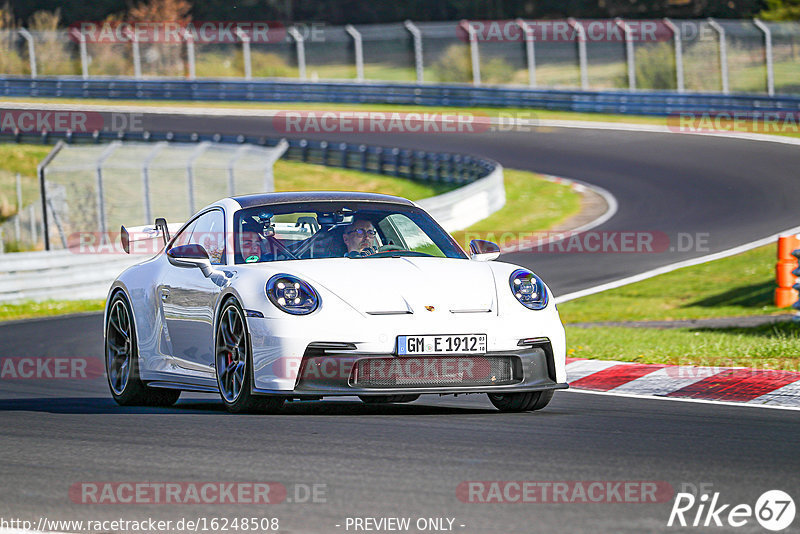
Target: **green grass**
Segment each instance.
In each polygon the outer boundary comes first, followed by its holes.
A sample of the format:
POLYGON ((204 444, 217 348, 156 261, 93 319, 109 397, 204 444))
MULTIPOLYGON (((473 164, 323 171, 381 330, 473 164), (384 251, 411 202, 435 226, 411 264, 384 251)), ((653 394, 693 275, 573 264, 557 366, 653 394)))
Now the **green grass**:
POLYGON ((39 302, 26 302, 10 304, 0 303, 0 321, 14 320, 30 318, 89 312, 102 311, 105 303, 105 299, 97 299, 93 300, 57 301, 52 300, 39 302))
POLYGON ((726 367, 733 366, 800 371, 800 328, 791 322, 747 328, 705 329, 675 329, 661 330, 645 328, 604 327, 589 328, 567 327, 568 356, 572 357, 645 363, 726 367))
MULTIPOLYGON (((513 118, 531 120, 563 120, 656 125, 660 126, 671 125, 667 117, 660 117, 544 110, 532 108, 449 107, 367 104, 294 103, 228 102, 166 101, 86 99, 68 98, 63 99, 48 97, 47 103, 88 105, 149 106, 161 107, 178 106, 183 107, 276 110, 314 110, 406 112, 464 114, 475 114, 493 117, 513 118)), ((4 102, 19 102, 40 104, 44 100, 27 97, 2 97, 4 102)), ((722 125, 725 131, 738 131, 749 132, 754 131, 745 125, 731 123, 722 125)), ((800 131, 791 131, 778 132, 757 130, 758 133, 795 137, 800 137, 800 131)), ((546 132, 548 127, 539 127, 538 132, 546 132)))
POLYGON ((467 249, 470 238, 483 238, 485 234, 492 233, 497 237, 487 236, 491 239, 499 239, 503 233, 513 233, 544 231, 555 226, 580 211, 581 196, 566 185, 535 179, 535 174, 525 171, 504 169, 506 196, 506 204, 502 209, 464 230, 453 233, 454 238, 467 249), (484 234, 480 237, 469 236, 476 233, 484 234))
POLYGON ((773 303, 775 280, 776 244, 769 244, 741 254, 699 265, 684 268, 639 282, 585 297, 559 305, 562 320, 567 324, 577 322, 692 319, 718 317, 762 315, 774 314, 780 311, 773 303))
POLYGON ((453 185, 411 181, 407 179, 352 170, 283 160, 279 160, 274 167, 275 186, 277 191, 301 191, 320 190, 373 192, 399 196, 413 200, 417 200, 437 195, 453 189, 453 185))
POLYGON ((598 326, 589 329, 569 325, 576 322, 695 319, 719 317, 765 315, 780 313, 773 303, 775 254, 776 244, 770 244, 738 255, 700 265, 685 268, 622 287, 581 298, 558 306, 567 331, 568 357, 651 363, 708 366, 737 366, 800 371, 800 328, 792 322, 746 328, 693 328, 665 329, 598 326))
POLYGON ((39 161, 45 157, 50 150, 50 146, 31 145, 0 144, 0 159, 3 163, 0 169, 0 223, 6 218, 16 213, 16 174, 20 172, 21 178, 23 205, 27 205, 39 198, 39 187, 36 175, 36 167, 39 161))

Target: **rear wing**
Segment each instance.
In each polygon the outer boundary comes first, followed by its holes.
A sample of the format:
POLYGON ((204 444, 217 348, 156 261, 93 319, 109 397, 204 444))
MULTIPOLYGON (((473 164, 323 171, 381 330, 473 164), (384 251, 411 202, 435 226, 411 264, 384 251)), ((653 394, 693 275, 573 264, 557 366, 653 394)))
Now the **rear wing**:
POLYGON ((172 234, 180 229, 184 223, 176 223, 168 224, 164 218, 157 218, 153 225, 130 227, 121 226, 120 240, 124 251, 129 254, 131 253, 131 243, 162 238, 165 246, 170 239, 172 234))

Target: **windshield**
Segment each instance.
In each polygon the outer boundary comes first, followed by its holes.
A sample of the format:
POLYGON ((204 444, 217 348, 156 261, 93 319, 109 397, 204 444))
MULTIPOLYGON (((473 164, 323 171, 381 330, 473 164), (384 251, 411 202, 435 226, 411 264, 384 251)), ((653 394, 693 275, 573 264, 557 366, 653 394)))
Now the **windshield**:
POLYGON ((239 210, 234 216, 234 255, 236 264, 305 259, 336 258, 366 259, 404 256, 466 258, 464 253, 450 236, 422 210, 416 207, 392 204, 368 203, 319 202, 255 207, 239 210))

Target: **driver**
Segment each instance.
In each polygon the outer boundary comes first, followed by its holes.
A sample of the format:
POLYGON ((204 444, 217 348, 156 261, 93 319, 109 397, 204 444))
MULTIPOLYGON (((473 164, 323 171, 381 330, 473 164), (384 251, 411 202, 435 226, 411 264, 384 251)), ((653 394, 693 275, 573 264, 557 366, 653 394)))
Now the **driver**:
POLYGON ((371 221, 364 219, 354 219, 352 223, 347 227, 343 234, 343 239, 348 251, 347 256, 357 255, 366 256, 374 254, 377 250, 379 245, 376 231, 371 221))

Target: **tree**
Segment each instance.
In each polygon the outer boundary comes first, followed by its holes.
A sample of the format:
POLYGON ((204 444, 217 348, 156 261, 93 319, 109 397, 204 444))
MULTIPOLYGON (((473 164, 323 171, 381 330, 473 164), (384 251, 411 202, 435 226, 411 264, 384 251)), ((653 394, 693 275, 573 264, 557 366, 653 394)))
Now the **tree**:
POLYGON ((761 18, 768 20, 800 20, 800 0, 767 0, 767 9, 761 12, 761 18))

